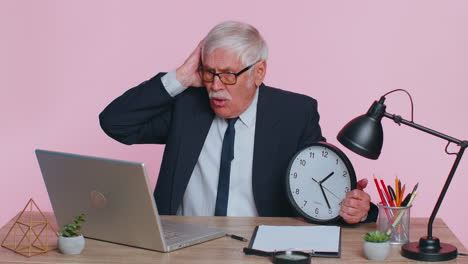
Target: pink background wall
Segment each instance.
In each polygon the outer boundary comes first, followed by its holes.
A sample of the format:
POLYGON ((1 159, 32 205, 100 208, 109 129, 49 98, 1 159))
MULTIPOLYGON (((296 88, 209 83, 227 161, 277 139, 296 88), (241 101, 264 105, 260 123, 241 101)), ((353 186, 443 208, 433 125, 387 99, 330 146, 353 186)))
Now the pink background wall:
MULTIPOLYGON (((100 129, 97 115, 111 100, 129 88, 151 77, 159 71, 168 71, 180 65, 211 27, 219 22, 230 19, 245 21, 254 25, 262 32, 270 47, 269 68, 266 81, 269 85, 309 95, 318 99, 323 132, 330 142, 342 147, 352 161, 359 176, 371 179, 374 174, 390 183, 397 174, 410 188, 419 181, 420 192, 412 212, 412 216, 429 216, 454 158, 443 153, 446 142, 408 127, 399 127, 388 119, 384 120, 385 142, 381 158, 376 161, 366 160, 345 149, 335 140, 339 129, 352 118, 365 112, 372 102, 389 90, 403 88, 411 93, 415 102, 415 121, 459 139, 468 139, 467 105, 468 87, 468 1, 277 1, 235 1, 229 5, 216 1, 0 1, 0 82, 2 101, 0 105, 2 150, 0 154, 1 203, 0 226, 21 209, 32 196, 44 210, 50 210, 50 204, 34 153, 35 147, 68 152, 145 162, 151 175, 151 182, 155 184, 163 149, 160 145, 124 146, 108 138, 100 129)), ((468 248, 466 193, 468 166, 468 156, 462 160, 439 214, 468 248)), ((409 118, 409 100, 405 95, 396 93, 387 97, 388 111, 409 118)), ((368 190, 374 201, 378 198, 373 185, 368 190)))

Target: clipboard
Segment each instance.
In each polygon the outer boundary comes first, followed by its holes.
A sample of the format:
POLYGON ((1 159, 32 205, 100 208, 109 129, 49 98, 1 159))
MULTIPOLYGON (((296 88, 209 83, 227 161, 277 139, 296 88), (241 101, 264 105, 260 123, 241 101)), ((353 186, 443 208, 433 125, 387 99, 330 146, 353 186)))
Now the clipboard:
POLYGON ((248 255, 271 256, 277 251, 289 250, 300 251, 307 253, 314 257, 341 258, 341 227, 337 226, 274 226, 260 225, 255 228, 248 247, 244 248, 243 252, 248 255))

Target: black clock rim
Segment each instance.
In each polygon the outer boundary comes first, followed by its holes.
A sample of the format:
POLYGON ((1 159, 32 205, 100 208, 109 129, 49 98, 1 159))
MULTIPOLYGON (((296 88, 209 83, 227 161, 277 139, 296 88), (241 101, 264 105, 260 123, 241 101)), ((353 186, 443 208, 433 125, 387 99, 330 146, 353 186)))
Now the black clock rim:
POLYGON ((356 189, 357 185, 357 182, 354 168, 352 164, 348 158, 345 153, 335 146, 333 144, 321 141, 317 141, 309 144, 302 148, 293 155, 289 162, 285 177, 286 185, 286 191, 290 205, 305 219, 309 222, 317 224, 335 224, 341 221, 342 218, 339 215, 333 218, 325 220, 315 218, 310 216, 303 211, 299 206, 294 199, 292 194, 290 190, 290 185, 289 181, 290 171, 293 163, 297 156, 304 150, 310 147, 314 146, 318 146, 327 148, 335 152, 343 161, 345 165, 348 170, 351 183, 351 190, 356 189))

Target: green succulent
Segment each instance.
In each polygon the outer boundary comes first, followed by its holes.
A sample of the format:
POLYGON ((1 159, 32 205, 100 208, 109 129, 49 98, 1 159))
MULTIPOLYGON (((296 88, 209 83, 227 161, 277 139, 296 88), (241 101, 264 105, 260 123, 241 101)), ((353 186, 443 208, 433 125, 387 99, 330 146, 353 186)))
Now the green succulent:
POLYGON ((86 214, 84 213, 79 214, 81 215, 76 216, 72 223, 65 225, 64 224, 63 231, 58 232, 60 236, 65 237, 74 237, 82 235, 81 230, 82 223, 83 224, 86 220, 86 214))
POLYGON ((365 236, 363 237, 365 241, 370 242, 375 242, 379 243, 386 242, 390 239, 390 236, 383 232, 381 232, 377 230, 378 231, 371 231, 365 234, 365 236))

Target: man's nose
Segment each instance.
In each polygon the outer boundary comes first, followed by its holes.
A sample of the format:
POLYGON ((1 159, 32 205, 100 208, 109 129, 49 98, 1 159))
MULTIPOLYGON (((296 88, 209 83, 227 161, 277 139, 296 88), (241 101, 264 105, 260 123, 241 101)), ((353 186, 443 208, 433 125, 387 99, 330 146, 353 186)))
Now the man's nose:
POLYGON ((224 84, 221 82, 220 77, 221 76, 214 76, 212 88, 214 89, 212 90, 220 90, 224 88, 224 84))

